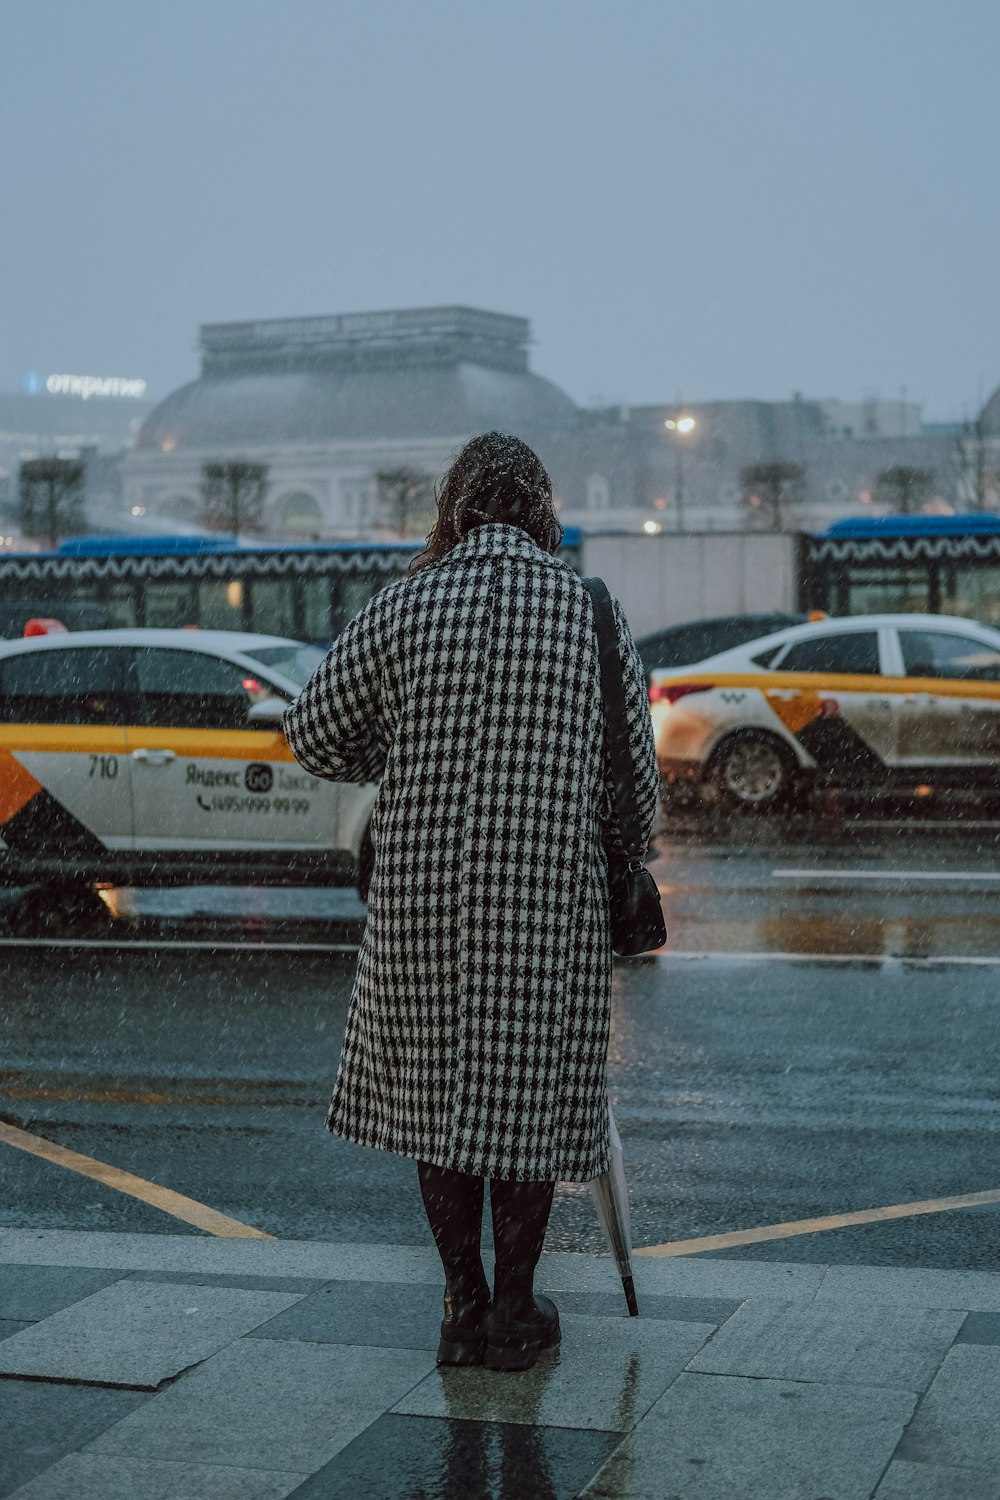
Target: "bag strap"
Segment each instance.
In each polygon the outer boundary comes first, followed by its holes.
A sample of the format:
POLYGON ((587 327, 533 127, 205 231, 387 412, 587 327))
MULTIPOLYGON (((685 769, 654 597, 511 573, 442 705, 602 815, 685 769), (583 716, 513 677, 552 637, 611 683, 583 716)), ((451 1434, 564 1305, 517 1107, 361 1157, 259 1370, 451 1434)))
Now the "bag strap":
POLYGON ((634 765, 632 760, 618 634, 611 597, 604 581, 596 576, 582 579, 592 601, 599 656, 606 739, 613 781, 615 810, 625 851, 631 864, 635 861, 642 863, 645 852, 636 798, 634 765))

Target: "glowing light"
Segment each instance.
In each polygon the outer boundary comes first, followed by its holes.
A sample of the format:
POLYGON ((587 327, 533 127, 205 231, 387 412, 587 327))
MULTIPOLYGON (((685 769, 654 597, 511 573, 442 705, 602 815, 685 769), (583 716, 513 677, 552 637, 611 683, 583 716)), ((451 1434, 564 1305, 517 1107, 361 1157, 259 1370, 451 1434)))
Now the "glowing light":
POLYGON ((643 531, 651 535, 659 533, 662 529, 659 522, 652 520, 648 520, 643 523, 643 531))
POLYGON ((136 505, 131 508, 131 514, 135 517, 140 517, 145 515, 145 507, 136 505))
POLYGON ((242 605, 244 594, 243 583, 239 580, 232 580, 226 584, 226 594, 227 602, 232 608, 237 608, 242 605))
POLYGON ((694 430, 696 423, 694 417, 686 416, 679 419, 676 424, 677 430, 682 433, 686 433, 694 430))
POLYGON ((920 784, 915 789, 915 795, 918 797, 925 798, 931 796, 933 793, 933 786, 926 784, 920 784))

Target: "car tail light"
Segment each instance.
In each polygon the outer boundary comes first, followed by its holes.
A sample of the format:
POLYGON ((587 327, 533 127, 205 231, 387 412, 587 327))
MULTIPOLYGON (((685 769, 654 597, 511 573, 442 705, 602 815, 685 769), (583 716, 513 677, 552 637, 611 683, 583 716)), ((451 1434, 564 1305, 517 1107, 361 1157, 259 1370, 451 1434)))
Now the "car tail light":
POLYGON ((261 692, 263 690, 260 682, 251 675, 242 679, 242 687, 249 693, 261 692))
POLYGON ((687 695, 711 690, 715 684, 704 682, 699 683, 689 682, 662 685, 653 683, 649 689, 649 699, 650 703, 663 702, 674 703, 679 699, 687 695))
POLYGON ((37 617, 27 620, 23 633, 25 637, 36 637, 51 634, 68 633, 67 626, 57 619, 46 617, 37 617))

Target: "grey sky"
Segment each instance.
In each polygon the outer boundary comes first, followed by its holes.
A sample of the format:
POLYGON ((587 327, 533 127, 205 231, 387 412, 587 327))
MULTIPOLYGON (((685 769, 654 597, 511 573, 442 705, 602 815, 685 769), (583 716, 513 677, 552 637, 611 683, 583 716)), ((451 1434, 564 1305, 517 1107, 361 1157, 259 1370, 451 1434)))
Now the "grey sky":
POLYGON ((536 340, 532 364, 579 400, 644 401, 750 396, 901 394, 926 401, 928 417, 959 417, 1000 380, 1000 193, 998 187, 1000 4, 993 0, 685 0, 243 0, 0 0, 0 207, 0 389, 16 389, 25 369, 145 377, 157 397, 195 374, 198 322, 458 302, 531 316, 536 340))

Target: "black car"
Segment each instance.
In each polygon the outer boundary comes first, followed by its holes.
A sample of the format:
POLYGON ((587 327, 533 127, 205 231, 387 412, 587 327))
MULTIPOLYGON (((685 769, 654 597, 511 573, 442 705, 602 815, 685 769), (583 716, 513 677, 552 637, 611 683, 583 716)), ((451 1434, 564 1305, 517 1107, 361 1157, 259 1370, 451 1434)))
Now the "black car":
POLYGON ((647 676, 652 670, 681 667, 698 662, 749 641, 806 621, 807 615, 799 613, 775 612, 776 613, 725 615, 676 625, 641 637, 636 642, 647 676))

